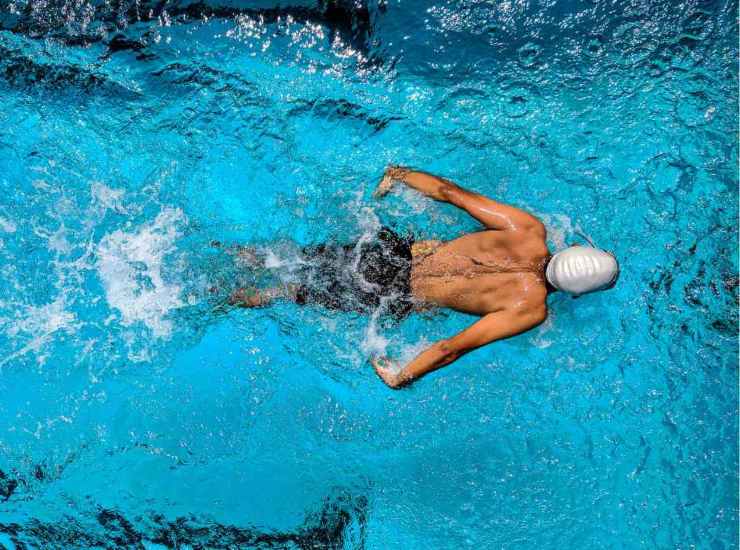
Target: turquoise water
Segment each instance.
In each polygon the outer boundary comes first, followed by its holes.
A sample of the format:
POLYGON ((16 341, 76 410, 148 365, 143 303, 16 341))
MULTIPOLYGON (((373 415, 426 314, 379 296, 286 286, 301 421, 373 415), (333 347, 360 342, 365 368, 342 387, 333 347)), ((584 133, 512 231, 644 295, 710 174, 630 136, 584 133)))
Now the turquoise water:
POLYGON ((290 548, 737 549, 738 515, 737 2, 523 2, 247 2, 211 0, 206 4, 37 0, 0 1, 0 548, 290 548), (382 223, 424 238, 451 238, 477 227, 466 215, 405 190, 377 204, 369 195, 388 163, 417 166, 536 213, 545 221, 552 250, 588 236, 622 260, 622 274, 616 289, 575 299, 553 295, 548 322, 532 332, 479 350, 406 390, 393 393, 377 379, 366 359, 376 352, 407 359, 424 345, 465 328, 474 318, 451 312, 429 313, 398 322, 283 303, 269 309, 229 311, 218 306, 234 280, 256 281, 265 275, 238 268, 228 246, 252 242, 270 254, 279 278, 288 272, 294 246, 355 239, 382 223))

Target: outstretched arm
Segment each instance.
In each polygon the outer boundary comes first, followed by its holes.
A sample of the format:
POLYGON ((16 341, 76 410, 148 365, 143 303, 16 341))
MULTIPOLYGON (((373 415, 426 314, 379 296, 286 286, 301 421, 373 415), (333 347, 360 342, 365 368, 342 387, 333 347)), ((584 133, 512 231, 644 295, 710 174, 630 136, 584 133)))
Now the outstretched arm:
POLYGON ((386 169, 384 176, 375 193, 375 197, 382 197, 390 191, 395 181, 400 181, 435 200, 450 203, 464 210, 470 215, 490 229, 505 230, 530 229, 532 228, 544 230, 541 223, 532 215, 517 208, 497 202, 487 197, 465 189, 443 178, 422 172, 393 166, 386 169))
POLYGON ((546 310, 544 304, 541 308, 531 309, 524 308, 512 310, 504 310, 486 315, 465 330, 452 338, 435 343, 419 355, 399 371, 394 371, 388 359, 378 358, 372 360, 373 367, 386 384, 394 389, 402 387, 431 372, 450 364, 463 355, 488 343, 524 332, 541 323, 546 318, 546 310))

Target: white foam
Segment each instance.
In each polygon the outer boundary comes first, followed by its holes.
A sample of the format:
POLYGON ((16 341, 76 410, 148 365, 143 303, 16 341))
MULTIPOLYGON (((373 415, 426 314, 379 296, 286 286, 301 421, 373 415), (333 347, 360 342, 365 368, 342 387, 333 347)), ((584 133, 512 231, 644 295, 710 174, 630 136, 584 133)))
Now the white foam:
POLYGON ((578 223, 574 224, 572 220, 569 216, 562 214, 543 214, 535 213, 536 216, 541 219, 547 230, 548 239, 552 241, 557 250, 565 248, 572 244, 574 234, 580 234, 585 236, 590 239, 591 237, 585 233, 578 223))
POLYGON ((371 207, 362 207, 358 216, 358 223, 361 230, 362 234, 356 243, 354 250, 352 273, 355 279, 366 292, 376 292, 378 289, 378 285, 366 281, 360 272, 359 265, 362 257, 361 252, 363 245, 373 240, 378 233, 381 227, 380 220, 371 207))
POLYGON ((553 340, 547 336, 553 330, 553 313, 551 312, 543 323, 539 325, 529 338, 531 344, 541 349, 549 348, 553 344, 553 340))
POLYGON ((285 265, 286 261, 281 258, 271 249, 266 249, 266 256, 264 262, 265 267, 269 269, 275 269, 285 265))
MULTIPOLYGON (((361 287, 368 292, 376 291, 378 286, 368 282, 360 275, 359 264, 361 257, 360 251, 363 244, 371 241, 375 238, 381 227, 381 223, 374 209, 366 206, 353 209, 357 213, 357 222, 362 233, 356 244, 352 271, 361 287)), ((382 298, 380 305, 373 313, 364 334, 361 344, 361 351, 368 356, 384 356, 390 341, 378 332, 378 320, 381 312, 386 310, 386 303, 391 297, 382 298)), ((361 194, 357 194, 358 204, 362 198, 361 194)))
POLYGON ((65 226, 62 224, 55 232, 47 237, 49 249, 57 252, 61 254, 66 254, 70 252, 72 248, 71 244, 67 238, 68 232, 65 226))
POLYGON ((91 185, 91 193, 94 200, 106 209, 113 210, 119 212, 125 212, 125 208, 123 207, 122 200, 124 193, 123 189, 115 189, 107 186, 100 182, 95 181, 91 185))
POLYGON ((360 347, 363 353, 367 356, 385 356, 387 348, 389 343, 388 339, 378 333, 378 325, 377 323, 382 306, 373 313, 373 314, 367 327, 360 347))
POLYGON ((167 207, 152 221, 130 231, 118 230, 104 236, 98 245, 96 267, 105 289, 106 299, 110 308, 120 311, 121 323, 128 326, 140 322, 149 328, 156 337, 167 337, 171 332, 173 323, 165 318, 170 311, 183 305, 180 295, 182 287, 174 282, 166 282, 162 276, 163 261, 166 255, 173 250, 175 242, 181 235, 180 226, 187 221, 181 209, 167 207))
MULTIPOLYGON (((389 344, 389 340, 377 332, 377 312, 372 318, 366 330, 363 341, 361 344, 361 350, 367 357, 383 357, 387 356, 387 349, 389 344)), ((429 340, 423 338, 416 343, 404 345, 400 350, 397 357, 394 357, 392 363, 395 372, 398 372, 422 352, 430 346, 429 340)))
POLYGON ((289 268, 288 271, 306 263, 301 257, 296 250, 284 250, 273 248, 264 247, 259 250, 265 255, 264 266, 269 269, 289 268))
POLYGON ((363 235, 367 239, 372 237, 378 232, 381 227, 380 220, 372 207, 365 206, 356 211, 358 211, 358 223, 363 235))
POLYGON ((571 218, 566 215, 560 214, 551 214, 553 215, 540 214, 538 216, 542 221, 546 228, 548 237, 555 245, 558 250, 566 247, 569 236, 573 234, 573 227, 571 218))
POLYGON ((0 217, 0 231, 7 233, 14 233, 17 229, 16 225, 11 221, 5 218, 0 217))
POLYGON ((15 337, 22 333, 29 334, 33 336, 42 336, 52 333, 61 328, 68 326, 74 321, 75 315, 65 310, 64 298, 59 298, 53 302, 42 306, 28 306, 25 311, 25 315, 15 321, 13 325, 8 331, 8 335, 15 337))
POLYGON ((400 193, 401 197, 405 203, 415 214, 419 214, 425 211, 432 202, 422 194, 406 186, 401 186, 400 193))
POLYGON ((14 341, 26 337, 27 341, 23 347, 0 360, 0 367, 17 358, 29 352, 37 352, 39 364, 44 362, 45 356, 38 354, 54 333, 62 329, 69 331, 73 330, 77 324, 75 315, 65 309, 65 298, 61 297, 52 302, 42 306, 26 306, 24 313, 20 318, 16 319, 6 332, 14 341))

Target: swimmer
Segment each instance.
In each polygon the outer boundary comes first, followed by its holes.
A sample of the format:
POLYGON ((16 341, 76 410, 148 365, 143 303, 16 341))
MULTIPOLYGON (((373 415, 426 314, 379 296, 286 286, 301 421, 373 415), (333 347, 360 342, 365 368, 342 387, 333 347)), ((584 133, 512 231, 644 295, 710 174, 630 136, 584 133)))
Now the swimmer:
POLYGON ((399 235, 387 227, 381 228, 375 239, 341 246, 322 245, 303 249, 305 264, 299 283, 266 290, 240 289, 231 296, 231 303, 247 307, 262 307, 277 299, 289 299, 301 304, 318 304, 331 309, 370 312, 380 308, 397 318, 430 307, 442 307, 478 316, 479 320, 458 334, 433 344, 406 365, 398 365, 386 357, 373 357, 370 361, 379 377, 391 388, 401 388, 484 345, 528 331, 547 319, 547 294, 560 290, 576 296, 613 287, 619 275, 619 266, 613 254, 594 247, 575 245, 553 254, 547 250, 545 226, 531 214, 465 189, 441 177, 397 166, 388 167, 373 196, 380 198, 389 193, 397 183, 402 183, 435 200, 449 203, 463 210, 482 224, 483 229, 446 242, 431 240, 415 242, 412 237, 399 235))

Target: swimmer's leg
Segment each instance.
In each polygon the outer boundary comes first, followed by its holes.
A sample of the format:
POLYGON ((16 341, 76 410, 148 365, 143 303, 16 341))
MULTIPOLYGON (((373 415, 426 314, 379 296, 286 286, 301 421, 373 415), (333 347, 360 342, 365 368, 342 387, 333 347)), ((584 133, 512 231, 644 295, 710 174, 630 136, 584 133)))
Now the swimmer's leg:
POLYGON ((297 285, 288 284, 283 286, 266 289, 258 289, 253 287, 245 288, 241 288, 232 293, 229 299, 229 304, 245 308, 264 307, 268 305, 273 301, 277 299, 286 299, 295 301, 297 294, 297 285))

